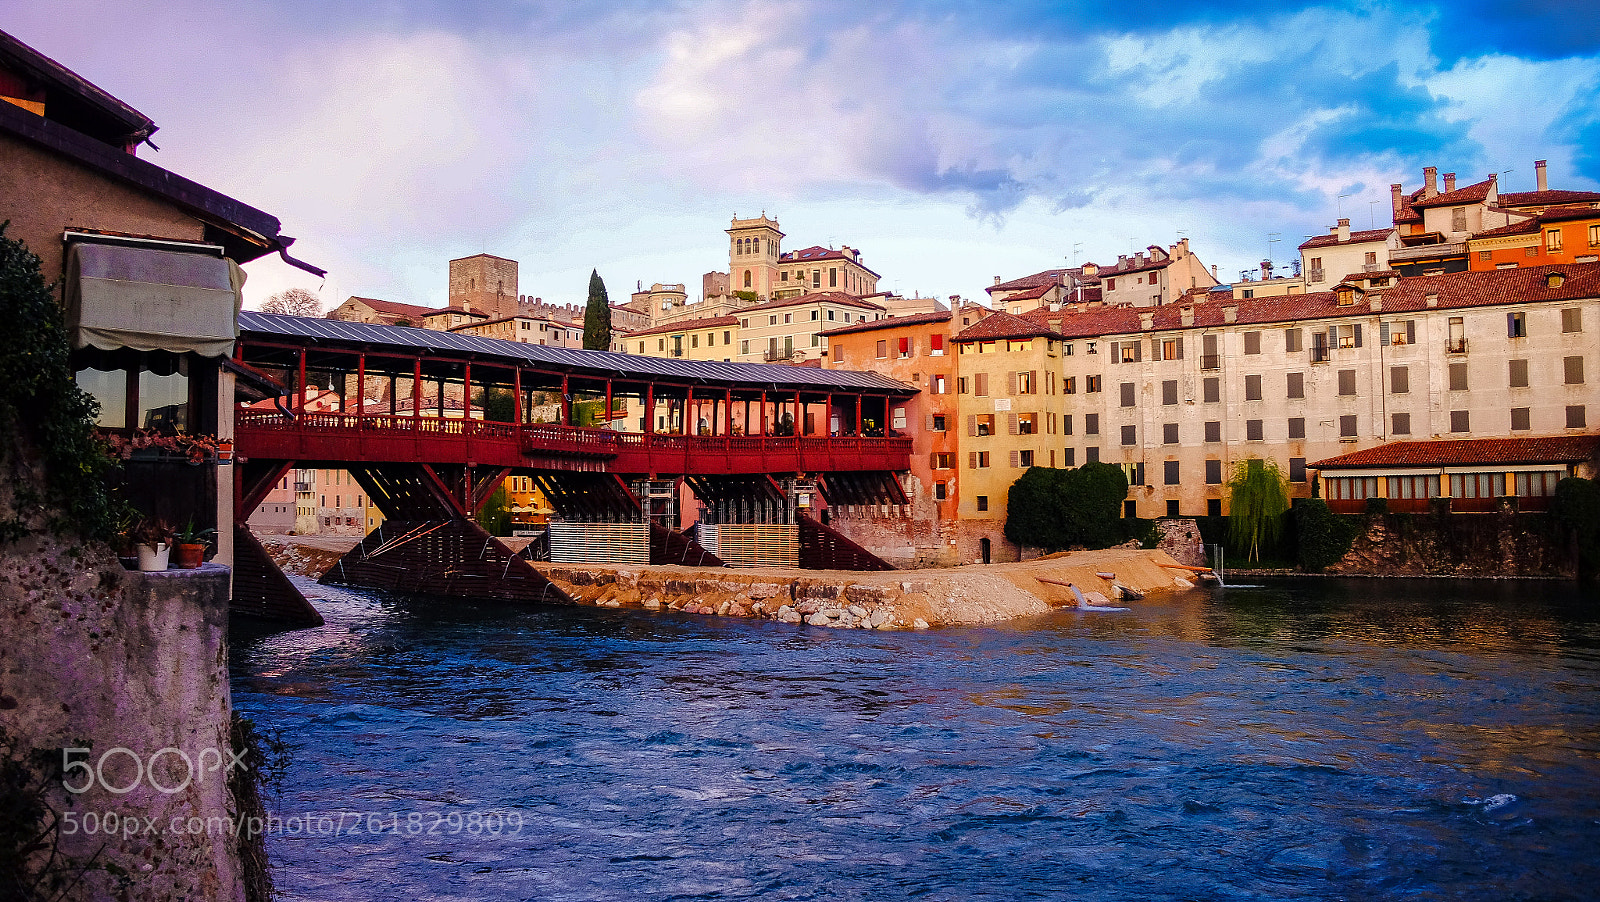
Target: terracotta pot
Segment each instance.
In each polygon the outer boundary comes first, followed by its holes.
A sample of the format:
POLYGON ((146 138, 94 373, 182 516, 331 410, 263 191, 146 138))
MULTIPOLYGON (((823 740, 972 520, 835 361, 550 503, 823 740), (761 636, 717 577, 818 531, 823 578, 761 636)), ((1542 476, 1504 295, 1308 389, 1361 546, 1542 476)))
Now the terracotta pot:
POLYGON ((168 563, 171 546, 164 542, 156 545, 138 545, 138 552, 139 570, 147 572, 165 571, 168 567, 168 563))
POLYGON ((203 543, 179 543, 174 546, 172 557, 173 566, 182 569, 194 569, 200 567, 203 563, 207 546, 203 543))

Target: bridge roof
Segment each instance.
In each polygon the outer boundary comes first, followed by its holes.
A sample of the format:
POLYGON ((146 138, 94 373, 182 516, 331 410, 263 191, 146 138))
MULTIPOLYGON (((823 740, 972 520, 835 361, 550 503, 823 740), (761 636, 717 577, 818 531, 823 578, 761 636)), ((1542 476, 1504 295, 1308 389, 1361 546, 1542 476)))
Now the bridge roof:
POLYGON ((686 360, 547 346, 483 337, 467 333, 242 311, 239 315, 240 339, 272 339, 327 346, 357 346, 370 351, 382 346, 390 353, 403 355, 422 351, 434 354, 459 354, 477 360, 490 359, 507 366, 521 366, 580 374, 598 378, 726 385, 732 387, 762 387, 814 391, 860 391, 910 395, 920 390, 877 373, 775 364, 686 360))

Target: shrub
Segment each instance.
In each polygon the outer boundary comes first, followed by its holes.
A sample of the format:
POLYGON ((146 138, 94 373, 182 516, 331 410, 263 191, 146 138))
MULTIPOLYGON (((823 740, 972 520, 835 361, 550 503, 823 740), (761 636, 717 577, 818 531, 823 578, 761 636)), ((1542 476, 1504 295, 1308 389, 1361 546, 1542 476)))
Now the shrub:
POLYGON ((1349 551, 1357 533, 1357 527, 1347 519, 1334 514, 1321 498, 1302 499, 1293 507, 1298 537, 1298 558, 1301 568, 1308 572, 1318 572, 1337 562, 1349 551))
POLYGON ((1384 515, 1388 513, 1387 497, 1370 497, 1365 500, 1365 512, 1370 515, 1384 515))
POLYGON ((1586 572, 1600 571, 1600 481, 1568 476, 1561 480, 1556 487, 1552 513, 1558 523, 1572 531, 1578 547, 1580 567, 1586 572))
POLYGON ((1017 544, 1056 550, 1076 545, 1098 548, 1118 544, 1130 537, 1120 515, 1128 484, 1121 467, 1095 461, 1073 470, 1032 467, 1013 484, 1008 494, 1005 534, 1007 539, 1017 544))

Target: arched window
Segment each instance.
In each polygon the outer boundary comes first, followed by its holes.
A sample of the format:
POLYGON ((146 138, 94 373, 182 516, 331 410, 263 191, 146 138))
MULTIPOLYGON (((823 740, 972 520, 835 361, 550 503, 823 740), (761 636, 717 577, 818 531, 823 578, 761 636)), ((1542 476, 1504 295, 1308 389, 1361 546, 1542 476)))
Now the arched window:
POLYGON ((750 288, 752 284, 752 278, 750 269, 744 272, 744 277, 743 284, 745 288, 750 288))

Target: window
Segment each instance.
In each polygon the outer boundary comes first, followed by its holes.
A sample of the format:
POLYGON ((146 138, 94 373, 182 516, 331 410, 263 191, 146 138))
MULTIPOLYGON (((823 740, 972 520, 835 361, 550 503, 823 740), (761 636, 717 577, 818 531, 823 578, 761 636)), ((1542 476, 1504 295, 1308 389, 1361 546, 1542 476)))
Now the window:
POLYGON ((1112 291, 1116 290, 1116 281, 1114 278, 1106 279, 1106 291, 1112 291))
POLYGON ((1458 233, 1468 231, 1466 207, 1456 207, 1451 210, 1452 221, 1451 230, 1458 233))
POLYGON ((783 316, 783 320, 785 324, 791 324, 793 321, 792 316, 794 315, 791 313, 784 313, 783 316))
POLYGON ((1163 405, 1174 405, 1178 403, 1178 384, 1177 380, 1165 380, 1162 384, 1162 401, 1163 405))
POLYGON ((1076 394, 1076 377, 1063 377, 1063 394, 1076 394))
POLYGON ((1451 317, 1448 321, 1447 345, 1446 349, 1447 353, 1464 353, 1466 349, 1466 339, 1464 333, 1464 320, 1460 317, 1451 317))
POLYGON ((1362 324, 1357 324, 1336 325, 1336 346, 1340 348, 1358 348, 1362 346, 1362 324))
POLYGON ((1525 313, 1517 312, 1507 313, 1507 321, 1508 337, 1513 338, 1523 338, 1527 337, 1525 313))
POLYGON ((908 337, 900 337, 898 340, 898 354, 900 358, 905 359, 911 357, 911 339, 908 337))
POLYGON ((1509 386, 1513 388, 1528 387, 1529 383, 1529 376, 1528 361, 1524 359, 1513 359, 1509 361, 1509 386))
POLYGON ((1179 443, 1179 424, 1175 423, 1167 423, 1163 425, 1163 444, 1175 444, 1179 443))
POLYGON ((1261 354, 1261 331, 1248 331, 1243 333, 1244 353, 1247 355, 1261 354))
POLYGON ((1525 431, 1531 429, 1531 425, 1530 408, 1524 407, 1519 408, 1512 408, 1510 412, 1511 430, 1516 431, 1525 431))
POLYGON ((1037 434, 1038 430, 1037 414, 1032 413, 1013 414, 1012 419, 1015 425, 1015 430, 1012 434, 1025 435, 1037 434))
POLYGON ((836 267, 829 267, 829 287, 837 287, 838 283, 838 272, 836 267))
POLYGON ((1591 225, 1588 229, 1588 243, 1591 248, 1596 247, 1600 247, 1600 225, 1591 225))
POLYGON ((1262 441, 1264 432, 1263 429, 1263 420, 1259 419, 1250 419, 1246 421, 1246 437, 1247 441, 1262 441))
POLYGON ((980 495, 976 497, 976 509, 981 512, 988 510, 988 496, 980 495))
POLYGON ((1213 498, 1207 500, 1207 517, 1222 517, 1221 499, 1213 498))
POLYGON ((946 431, 946 423, 947 419, 946 415, 940 414, 930 415, 930 431, 937 432, 942 432, 946 431))
POLYGON ((1124 363, 1139 362, 1141 354, 1140 350, 1141 346, 1139 342, 1122 342, 1120 346, 1117 358, 1118 362, 1124 363))
POLYGON ((1583 356, 1568 356, 1563 358, 1564 370, 1564 384, 1583 384, 1584 379, 1583 356))
POLYGON ((1245 400, 1262 400, 1262 377, 1258 374, 1254 374, 1245 376, 1245 400))
POLYGON ((1303 483, 1307 481, 1306 466, 1306 459, 1302 457, 1290 457, 1290 468, 1289 481, 1293 483, 1303 483))
POLYGON ((1180 485, 1180 462, 1175 460, 1163 461, 1163 480, 1165 485, 1180 485))
POLYGON ((1098 393, 1102 391, 1102 377, 1098 375, 1085 376, 1085 393, 1098 393))
POLYGON ((1205 461, 1205 484, 1210 485, 1220 485, 1222 482, 1222 461, 1215 459, 1209 459, 1205 461))
POLYGON ((1450 411, 1450 431, 1454 433, 1462 433, 1470 431, 1470 424, 1469 411, 1462 410, 1450 411))
POLYGON ((1015 372, 1015 394, 1033 394, 1037 393, 1036 377, 1036 371, 1015 372))
POLYGON ((1073 432, 1073 416, 1070 414, 1063 414, 1061 418, 1062 426, 1062 434, 1070 436, 1073 432))
POLYGON ((1203 401, 1206 403, 1216 403, 1220 402, 1220 379, 1217 377, 1208 377, 1203 380, 1203 401))
POLYGON ((1534 497, 1549 496, 1555 494, 1555 488, 1564 474, 1558 471, 1546 471, 1544 472, 1527 472, 1515 474, 1515 495, 1523 497, 1534 497))
POLYGON ((1204 441, 1208 443, 1217 443, 1221 442, 1221 427, 1222 425, 1220 421, 1207 421, 1204 425, 1204 441))
POLYGON ((1380 323, 1380 345, 1405 346, 1415 343, 1415 321, 1411 320, 1380 323))
POLYGON ((1285 330, 1285 349, 1287 353, 1294 353, 1302 350, 1302 330, 1298 328, 1290 328, 1285 330))
POLYGON ((1182 338, 1161 340, 1160 345, 1160 360, 1173 360, 1182 359, 1183 355, 1182 350, 1182 338))
POLYGON ((980 469, 989 467, 989 452, 985 451, 981 452, 973 451, 969 453, 969 469, 980 469))
POLYGON ((988 374, 984 373, 976 373, 973 378, 974 394, 977 396, 988 396, 988 374))
POLYGON ((995 434, 995 414, 985 414, 983 415, 968 415, 968 434, 972 436, 989 436, 995 434))
POLYGON ((944 335, 940 334, 931 334, 929 342, 930 352, 930 356, 943 356, 945 352, 944 335))
POLYGON ((1395 366, 1390 368, 1390 389, 1393 394, 1405 394, 1409 392, 1409 377, 1408 366, 1395 366))
POLYGON ((821 288, 821 274, 820 269, 814 269, 812 272, 812 284, 814 288, 821 288))
POLYGON ((1342 396, 1352 396, 1356 394, 1356 371, 1352 369, 1338 371, 1338 394, 1342 396))
POLYGON ((958 394, 967 394, 969 385, 967 377, 962 376, 957 378, 958 394))
POLYGON ((933 485, 933 496, 936 501, 942 501, 947 499, 947 488, 945 482, 935 482, 933 485))
POLYGON ((1120 384, 1120 403, 1122 407, 1131 407, 1135 406, 1136 400, 1136 388, 1134 384, 1126 382, 1120 384))
POLYGON ((937 452, 930 455, 930 464, 932 469, 949 469, 953 468, 953 453, 947 452, 937 452))
POLYGON ((1570 405, 1566 407, 1566 424, 1567 428, 1586 428, 1586 413, 1584 405, 1570 405))
POLYGON ((769 315, 769 325, 776 325, 778 321, 777 315, 769 315))
POLYGON ((1549 229, 1545 231, 1545 249, 1547 253, 1559 253, 1562 249, 1562 231, 1559 229, 1549 229))
POLYGON ((1137 428, 1135 425, 1125 425, 1121 427, 1121 444, 1124 446, 1134 446, 1137 442, 1137 438, 1136 434, 1137 428))
POLYGON ((699 337, 697 333, 690 336, 691 344, 691 348, 698 348, 699 343, 698 340, 699 337))
POLYGON ((742 339, 740 343, 740 354, 743 355, 749 354, 750 341, 747 339, 742 339))
POLYGON ((1358 434, 1358 418, 1354 415, 1343 415, 1339 417, 1340 432, 1341 438, 1355 438, 1358 434))
POLYGON ((1287 437, 1292 440, 1295 439, 1303 439, 1306 437, 1305 428, 1305 417, 1295 417, 1287 419, 1287 437))
POLYGON ((1453 363, 1448 365, 1448 391, 1468 391, 1468 378, 1467 363, 1453 363))
POLYGON ((1304 399, 1304 373, 1292 372, 1287 374, 1287 393, 1286 397, 1290 399, 1304 399))
POLYGON ((1100 450, 1098 446, 1085 448, 1085 462, 1099 462, 1100 458, 1100 450))
POLYGON ((820 312, 817 308, 810 311, 810 318, 813 322, 819 320, 819 316, 820 312))
POLYGON ((1084 435, 1099 435, 1099 414, 1084 414, 1084 435))
POLYGON ((948 393, 947 378, 944 374, 935 374, 930 376, 930 389, 932 394, 943 394, 948 393))
POLYGON ((1581 308, 1564 308, 1561 312, 1563 333, 1576 333, 1582 331, 1582 321, 1581 308))
POLYGON ((1463 498, 1495 498, 1503 495, 1504 473, 1468 473, 1466 474, 1451 474, 1450 479, 1452 497, 1463 498))
POLYGON ((1034 466, 1034 452, 1031 450, 1024 449, 1016 452, 1017 462, 1015 466, 1023 468, 1028 468, 1034 466))
POLYGON ((1391 417, 1391 433, 1395 435, 1410 435, 1410 420, 1409 413, 1394 413, 1391 417))

